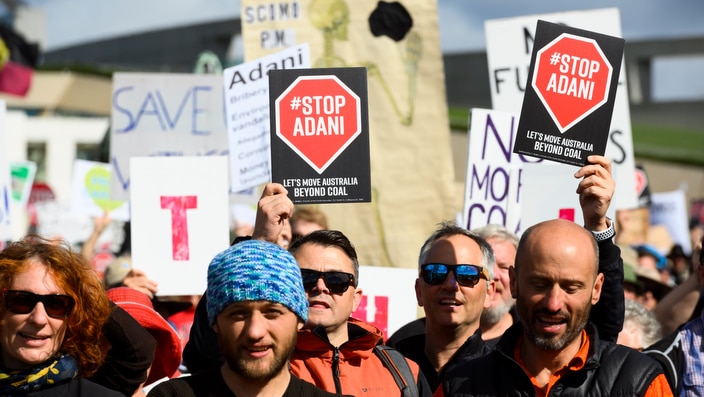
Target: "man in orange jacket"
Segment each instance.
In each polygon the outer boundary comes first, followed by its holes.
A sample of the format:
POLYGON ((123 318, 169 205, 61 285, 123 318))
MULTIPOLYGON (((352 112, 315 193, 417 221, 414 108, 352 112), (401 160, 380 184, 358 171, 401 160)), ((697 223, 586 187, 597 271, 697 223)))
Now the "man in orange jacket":
POLYGON ((403 359, 412 372, 416 383, 400 386, 394 378, 394 370, 387 367, 375 347, 382 342, 382 332, 371 324, 350 317, 361 301, 362 291, 358 286, 358 272, 359 266, 355 249, 343 233, 333 230, 321 230, 313 232, 294 241, 289 249, 300 266, 309 305, 308 320, 303 330, 299 332, 297 344, 291 360, 291 373, 323 389, 340 394, 364 395, 369 397, 402 395, 430 396, 431 392, 417 364, 407 359, 403 359))

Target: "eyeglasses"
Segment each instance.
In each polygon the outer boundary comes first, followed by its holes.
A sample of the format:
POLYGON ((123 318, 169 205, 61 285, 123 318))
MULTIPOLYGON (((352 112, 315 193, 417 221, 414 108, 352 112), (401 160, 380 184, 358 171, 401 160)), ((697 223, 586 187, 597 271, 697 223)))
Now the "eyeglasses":
POLYGON ((308 269, 301 269, 301 272, 303 281, 303 285, 306 292, 310 292, 317 284, 318 280, 322 277, 326 286, 331 293, 336 294, 341 294, 347 291, 350 285, 354 285, 354 275, 348 273, 337 271, 321 272, 308 269))
POLYGON ((467 264, 450 265, 438 263, 428 263, 421 265, 421 276, 426 283, 433 285, 439 285, 445 281, 450 271, 454 273, 456 281, 463 286, 474 286, 479 282, 480 278, 484 278, 485 280, 489 280, 488 270, 483 267, 475 265, 467 264))
POLYGON ((17 314, 28 314, 33 310, 38 302, 42 302, 47 315, 54 318, 66 318, 71 312, 75 304, 74 299, 67 295, 56 294, 40 295, 25 291, 2 289, 2 295, 5 301, 5 306, 8 311, 17 314))

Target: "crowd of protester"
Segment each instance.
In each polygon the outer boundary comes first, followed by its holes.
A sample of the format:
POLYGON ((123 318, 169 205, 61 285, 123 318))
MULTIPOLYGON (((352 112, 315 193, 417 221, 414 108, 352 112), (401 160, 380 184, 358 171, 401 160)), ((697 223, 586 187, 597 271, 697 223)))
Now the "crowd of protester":
POLYGON ((702 299, 701 224, 692 222, 692 253, 685 253, 680 244, 663 253, 649 243, 615 244, 615 223, 606 216, 616 187, 608 158, 593 156, 575 175, 583 224, 556 219, 529 226, 518 236, 499 224, 470 230, 442 219, 419 250, 415 295, 426 316, 405 324, 387 339, 375 325, 352 317, 363 297, 356 248, 343 232, 330 227, 321 206, 294 206, 282 185, 267 183, 258 202, 255 225, 212 259, 207 272, 207 288, 202 295, 165 299, 158 294, 159 285, 144 272, 132 266, 128 244, 101 273, 90 267, 98 237, 111 221, 109 214, 95 219, 95 228, 79 250, 58 240, 29 235, 0 251, 0 350, 0 395, 133 396, 304 396, 603 395, 704 395, 704 372, 702 299))

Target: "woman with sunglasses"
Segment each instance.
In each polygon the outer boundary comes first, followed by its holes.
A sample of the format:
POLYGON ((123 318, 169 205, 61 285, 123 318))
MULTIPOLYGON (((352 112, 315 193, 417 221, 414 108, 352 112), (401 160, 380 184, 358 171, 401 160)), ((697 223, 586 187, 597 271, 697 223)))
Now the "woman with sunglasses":
POLYGON ((0 254, 0 396, 122 396, 122 394, 86 380, 103 363, 105 342, 101 330, 110 312, 109 302, 97 276, 82 256, 64 245, 58 245, 36 236, 30 236, 10 244, 0 254))

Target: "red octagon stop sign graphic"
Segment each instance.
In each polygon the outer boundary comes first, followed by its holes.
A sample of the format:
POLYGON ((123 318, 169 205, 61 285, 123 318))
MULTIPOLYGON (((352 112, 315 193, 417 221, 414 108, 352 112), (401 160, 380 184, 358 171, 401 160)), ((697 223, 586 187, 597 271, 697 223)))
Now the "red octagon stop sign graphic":
POLYGON ((299 76, 275 101, 277 135, 295 152, 320 174, 347 148, 362 131, 360 99, 355 93, 334 75, 299 76))
POLYGON ((535 69, 533 75, 532 86, 562 134, 567 130, 607 102, 613 68, 595 40, 564 33, 536 53, 535 69))

